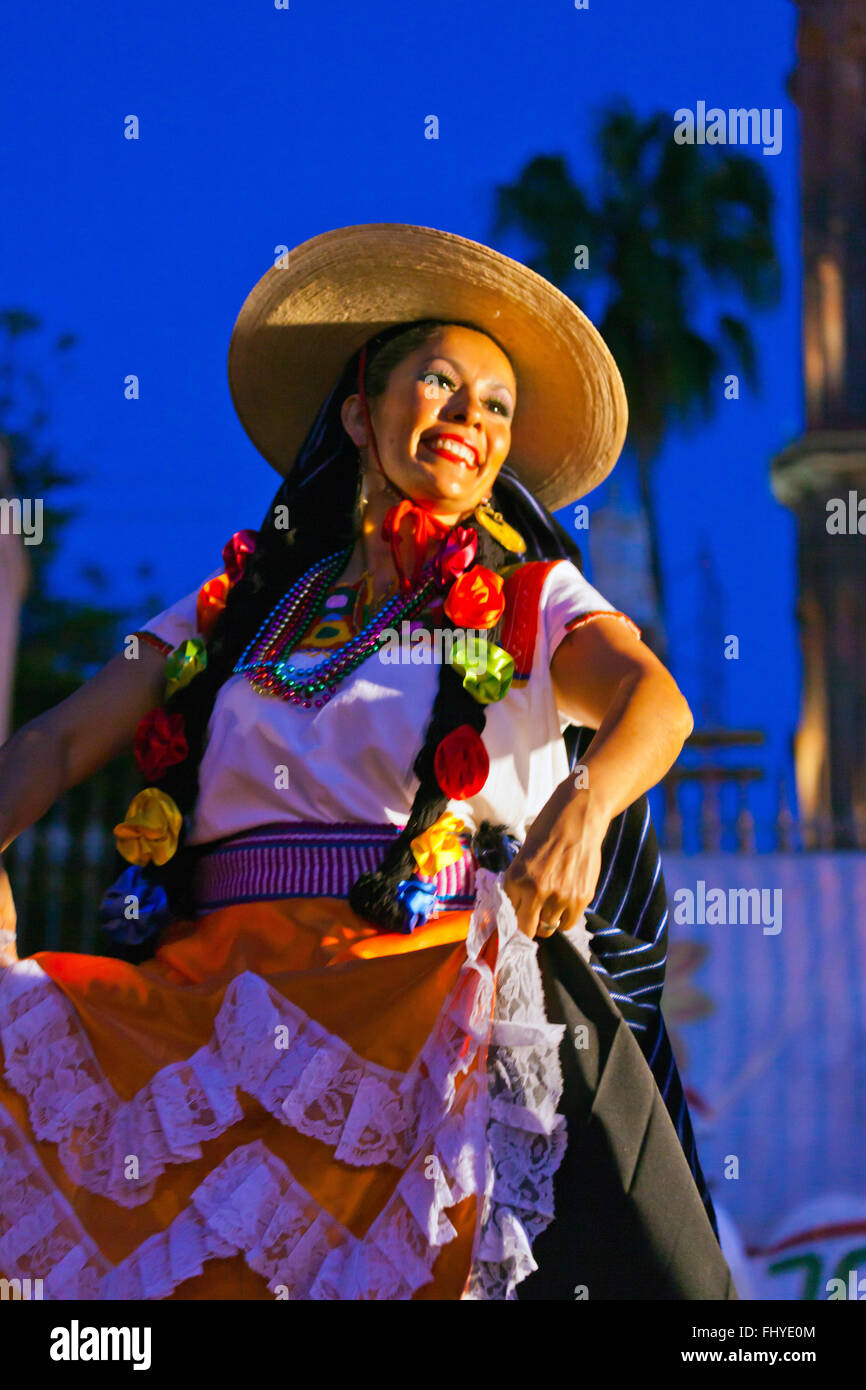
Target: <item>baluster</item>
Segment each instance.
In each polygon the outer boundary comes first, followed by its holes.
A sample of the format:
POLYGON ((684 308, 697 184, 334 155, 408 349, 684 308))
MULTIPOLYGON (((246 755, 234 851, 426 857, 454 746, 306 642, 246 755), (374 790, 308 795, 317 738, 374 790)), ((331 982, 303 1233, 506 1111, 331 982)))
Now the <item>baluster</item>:
POLYGON ((70 835, 68 823, 68 808, 62 798, 55 806, 47 823, 45 833, 46 856, 45 879, 46 893, 44 915, 44 940, 46 949, 60 950, 68 854, 70 845, 70 835))
POLYGON ((713 777, 706 782, 701 782, 700 832, 702 850, 706 852, 718 852, 721 848, 721 819, 719 785, 713 777))
POLYGON ((20 833, 7 851, 10 871, 10 878, 17 915, 17 934, 19 945, 23 941, 32 917, 33 867, 36 845, 36 827, 30 826, 20 833))
POLYGON ((120 821, 123 817, 129 804, 134 797, 142 788, 141 777, 134 764, 127 769, 123 784, 121 813, 116 819, 120 821))
POLYGON ((754 854, 756 849, 755 824, 748 797, 748 782, 746 778, 741 776, 736 776, 736 784, 738 808, 735 824, 738 852, 754 854))
POLYGON ((790 808, 787 793, 787 779, 784 772, 777 777, 777 810, 775 823, 777 849, 781 852, 791 852, 796 848, 795 841, 796 822, 790 808))
POLYGON ((815 847, 819 850, 829 850, 833 848, 833 824, 831 816, 825 813, 821 813, 814 819, 815 841, 815 847))
POLYGON ((93 953, 96 941, 98 905, 102 894, 102 864, 105 848, 105 834, 102 819, 105 807, 105 785, 103 777, 92 781, 90 803, 82 838, 82 851, 83 865, 80 939, 82 952, 93 953))
POLYGON ((671 852, 678 853, 682 851, 683 839, 683 822, 680 809, 678 793, 680 784, 678 779, 671 779, 664 782, 665 811, 664 824, 665 848, 671 852))

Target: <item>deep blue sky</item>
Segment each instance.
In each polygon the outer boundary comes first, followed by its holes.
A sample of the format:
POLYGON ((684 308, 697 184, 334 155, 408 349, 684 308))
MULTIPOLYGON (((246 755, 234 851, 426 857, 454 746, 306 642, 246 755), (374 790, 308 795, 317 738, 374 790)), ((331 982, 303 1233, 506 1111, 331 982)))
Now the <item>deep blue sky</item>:
POLYGON ((74 496, 81 509, 52 580, 69 593, 86 593, 80 565, 96 558, 112 575, 112 598, 133 604, 143 591, 134 567, 149 560, 164 603, 189 591, 218 563, 222 543, 238 527, 257 525, 278 481, 244 435, 229 398, 225 362, 231 328, 246 294, 272 262, 276 244, 293 245, 332 227, 378 220, 441 226, 519 256, 529 248, 490 237, 493 186, 515 179, 526 160, 539 153, 565 155, 577 180, 590 182, 595 168, 590 136, 600 106, 624 96, 643 114, 697 104, 783 108, 783 152, 761 160, 777 194, 775 229, 785 282, 780 308, 752 320, 763 379, 762 393, 721 404, 712 424, 668 439, 657 474, 671 609, 672 670, 696 708, 701 684, 697 550, 708 542, 721 580, 724 630, 741 636, 741 660, 719 663, 726 722, 767 729, 766 766, 772 777, 786 761, 799 703, 794 521, 768 489, 769 459, 802 430, 797 114, 784 86, 795 59, 796 7, 788 0, 685 6, 672 0, 594 0, 581 12, 569 0, 408 6, 404 0, 292 0, 287 12, 265 3, 187 5, 155 0, 145 6, 21 6, 6 15, 0 74, 3 215, 0 221, 0 307, 21 306, 42 317, 51 333, 76 332, 80 341, 70 364, 55 380, 53 438, 66 465, 87 477, 74 496), (122 378, 132 371, 142 378, 142 400, 125 402, 122 378), (123 118, 133 112, 142 122, 139 142, 123 139, 123 118), (423 139, 423 119, 432 111, 441 119, 438 143, 423 139))

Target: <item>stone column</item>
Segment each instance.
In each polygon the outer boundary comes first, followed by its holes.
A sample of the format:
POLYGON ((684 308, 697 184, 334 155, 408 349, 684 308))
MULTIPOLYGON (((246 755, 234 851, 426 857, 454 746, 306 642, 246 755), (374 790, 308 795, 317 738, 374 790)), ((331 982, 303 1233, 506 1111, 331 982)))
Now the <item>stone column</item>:
POLYGON ((806 432, 772 461, 771 479, 774 495, 798 517, 799 621, 803 661, 802 716, 794 743, 800 815, 813 825, 804 838, 808 847, 866 847, 866 9, 860 0, 799 0, 798 65, 791 78, 791 92, 800 112, 803 282, 803 349, 806 413, 806 432))

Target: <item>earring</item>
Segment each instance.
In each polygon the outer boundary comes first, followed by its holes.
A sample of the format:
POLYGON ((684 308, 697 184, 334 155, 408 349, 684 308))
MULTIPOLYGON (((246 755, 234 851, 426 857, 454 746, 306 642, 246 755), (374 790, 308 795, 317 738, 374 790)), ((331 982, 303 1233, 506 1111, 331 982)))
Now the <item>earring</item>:
POLYGON ((506 551, 520 555, 525 554, 527 547, 524 538, 512 527, 505 521, 501 514, 493 509, 489 495, 475 509, 474 515, 476 519, 506 551))
POLYGON ((363 460, 359 449, 357 455, 358 461, 360 482, 359 499, 361 513, 362 517, 369 503, 369 479, 368 474, 363 465, 363 460))
POLYGON ((359 448, 358 458, 362 481, 362 489, 361 498, 363 507, 367 506, 372 488, 383 494, 389 494, 398 500, 403 496, 382 471, 371 468, 365 468, 363 458, 359 448))

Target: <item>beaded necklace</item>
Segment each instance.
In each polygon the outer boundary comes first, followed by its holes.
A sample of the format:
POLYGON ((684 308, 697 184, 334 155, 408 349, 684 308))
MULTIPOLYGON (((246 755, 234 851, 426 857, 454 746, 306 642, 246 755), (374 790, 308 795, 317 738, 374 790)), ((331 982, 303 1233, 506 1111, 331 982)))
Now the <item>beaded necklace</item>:
POLYGON ((301 668, 291 665, 288 659, 315 619, 325 595, 347 563, 352 551, 352 546, 318 562, 293 584, 268 616, 235 665, 232 674, 244 674, 257 693, 276 696, 305 708, 320 707, 329 701, 339 683, 388 640, 386 631, 425 606, 437 585, 432 573, 423 574, 421 585, 412 592, 395 594, 354 638, 313 667, 301 668))

